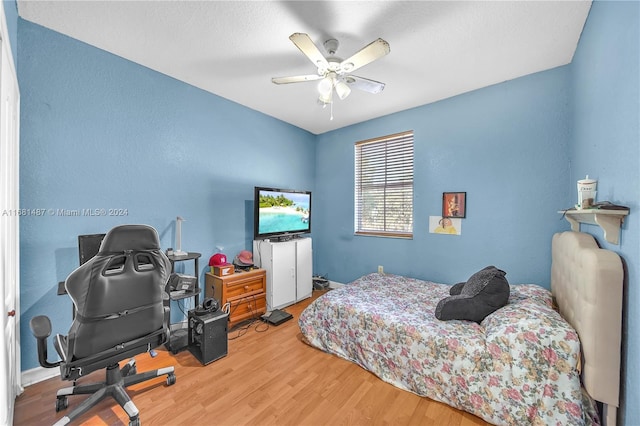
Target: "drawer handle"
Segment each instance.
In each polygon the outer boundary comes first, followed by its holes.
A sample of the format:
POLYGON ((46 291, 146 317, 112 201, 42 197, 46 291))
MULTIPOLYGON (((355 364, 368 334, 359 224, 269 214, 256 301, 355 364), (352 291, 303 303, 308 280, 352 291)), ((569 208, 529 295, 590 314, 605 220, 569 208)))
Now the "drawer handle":
POLYGON ((249 290, 251 288, 247 285, 245 285, 244 288, 245 290, 249 290))

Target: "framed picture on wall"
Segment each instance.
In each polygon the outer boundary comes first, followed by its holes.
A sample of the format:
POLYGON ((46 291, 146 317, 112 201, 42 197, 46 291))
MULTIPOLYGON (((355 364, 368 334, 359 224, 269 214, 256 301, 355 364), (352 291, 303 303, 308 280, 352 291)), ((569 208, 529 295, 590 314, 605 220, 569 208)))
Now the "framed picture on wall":
POLYGON ((442 217, 447 218, 466 218, 466 192, 443 192, 442 217))

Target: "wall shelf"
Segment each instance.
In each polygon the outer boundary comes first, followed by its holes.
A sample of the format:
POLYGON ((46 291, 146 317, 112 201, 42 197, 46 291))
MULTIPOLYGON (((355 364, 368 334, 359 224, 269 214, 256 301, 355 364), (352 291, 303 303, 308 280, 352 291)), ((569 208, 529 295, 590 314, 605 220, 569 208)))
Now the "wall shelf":
POLYGON ((571 225, 571 229, 576 232, 580 232, 580 224, 583 223, 597 225, 603 229, 605 240, 613 244, 619 244, 620 229, 625 217, 629 214, 629 210, 586 209, 580 210, 571 209, 560 211, 571 225))

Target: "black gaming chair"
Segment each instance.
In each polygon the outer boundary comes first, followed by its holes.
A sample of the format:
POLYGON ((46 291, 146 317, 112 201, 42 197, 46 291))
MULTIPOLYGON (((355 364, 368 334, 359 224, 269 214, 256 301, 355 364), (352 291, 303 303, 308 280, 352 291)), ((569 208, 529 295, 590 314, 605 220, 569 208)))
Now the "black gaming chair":
POLYGON ((61 359, 54 363, 47 362, 47 339, 51 332, 51 322, 47 316, 36 316, 30 322, 31 329, 38 342, 38 354, 40 365, 49 368, 60 366, 62 380, 74 380, 74 385, 57 391, 56 412, 65 409, 68 404, 67 395, 93 394, 69 414, 58 421, 57 425, 65 425, 85 412, 105 397, 110 395, 121 405, 130 418, 130 426, 140 425, 139 411, 126 393, 125 387, 167 374, 167 386, 175 383, 174 366, 137 374, 134 358, 120 368, 119 362, 144 352, 149 352, 154 356, 153 349, 166 342, 168 331, 168 310, 163 303, 166 297, 165 288, 171 269, 170 262, 160 248, 157 232, 151 227, 144 225, 122 225, 114 228, 105 235, 98 254, 74 271, 65 281, 65 287, 75 306, 76 314, 67 336, 56 335, 54 345, 61 359), (76 386, 75 380, 92 372, 106 367, 106 382, 76 386))

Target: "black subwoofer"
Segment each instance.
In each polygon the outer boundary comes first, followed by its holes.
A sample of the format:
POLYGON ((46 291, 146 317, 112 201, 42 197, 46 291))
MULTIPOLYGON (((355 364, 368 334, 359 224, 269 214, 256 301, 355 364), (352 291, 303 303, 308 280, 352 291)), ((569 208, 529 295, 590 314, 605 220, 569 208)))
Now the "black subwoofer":
POLYGON ((227 355, 228 342, 227 333, 228 316, 225 312, 221 311, 202 313, 192 309, 188 314, 188 336, 189 350, 204 366, 218 359, 227 355))

